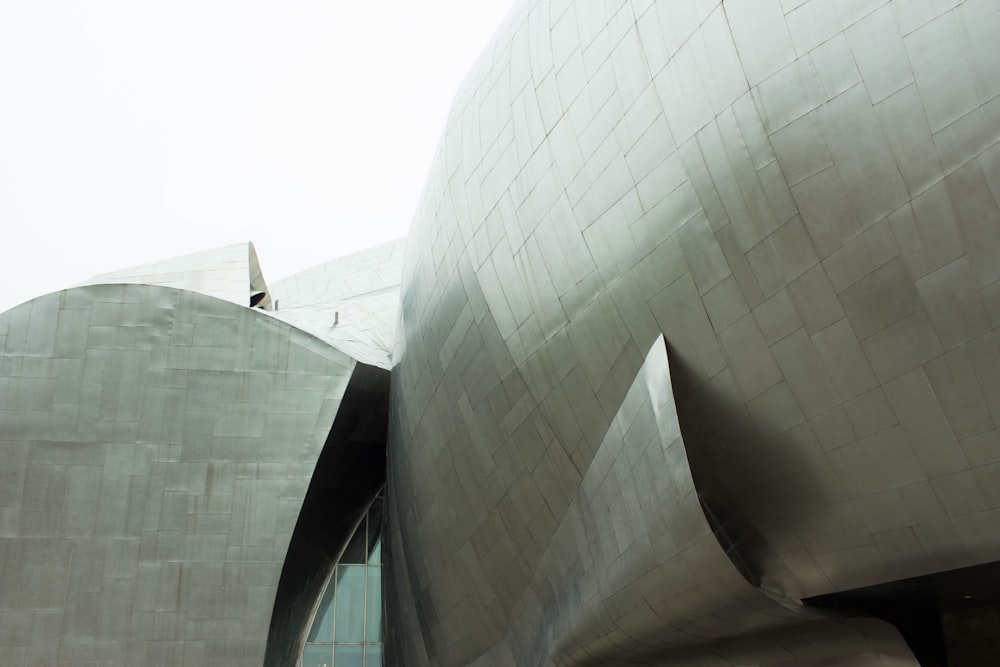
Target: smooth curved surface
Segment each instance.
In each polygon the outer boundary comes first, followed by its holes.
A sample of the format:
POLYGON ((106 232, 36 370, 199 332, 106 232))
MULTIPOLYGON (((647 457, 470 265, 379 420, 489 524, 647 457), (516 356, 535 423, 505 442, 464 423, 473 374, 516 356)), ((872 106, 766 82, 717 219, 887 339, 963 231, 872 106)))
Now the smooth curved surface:
POLYGON ((273 289, 275 304, 274 316, 309 332, 361 362, 387 370, 391 370, 400 300, 399 292, 406 241, 397 240, 307 269, 275 282, 273 289))
POLYGON ((51 665, 82 661, 131 666, 215 664, 261 666, 280 576, 296 518, 356 362, 320 341, 257 310, 191 292, 147 285, 101 285, 75 288, 36 299, 0 315, 0 601, 0 651, 5 665, 51 665))
POLYGON ((528 588, 520 596, 517 604, 523 611, 512 625, 507 641, 489 653, 510 652, 516 664, 596 665, 666 661, 670 664, 754 664, 828 658, 830 646, 814 646, 803 637, 836 637, 836 654, 860 666, 887 654, 899 665, 917 665, 898 633, 885 622, 819 613, 760 590, 747 581, 723 548, 702 508, 676 414, 666 349, 662 337, 654 342, 564 516, 558 521, 528 588), (518 654, 518 646, 533 642, 531 657, 518 654))
MULTIPOLYGON (((460 91, 414 223, 403 281, 402 323, 396 358, 387 499, 392 509, 387 540, 392 652, 397 665, 586 664, 568 645, 555 649, 544 618, 600 601, 670 590, 671 581, 641 579, 646 570, 629 558, 610 563, 622 587, 557 596, 538 575, 596 460, 652 343, 662 334, 671 353, 677 403, 696 485, 706 498, 722 542, 738 546, 743 569, 770 594, 791 600, 1000 560, 1000 439, 1000 362, 995 327, 1000 321, 1000 146, 1000 76, 990 49, 1000 18, 986 0, 941 3, 744 0, 713 2, 531 0, 515 7, 460 91)), ((607 654, 625 655, 647 646, 622 619, 601 613, 607 654)), ((572 570, 614 524, 590 532, 560 566, 572 570)), ((678 638, 637 660, 668 665, 687 640, 678 638)), ((814 661, 838 653, 837 633, 816 634, 814 661)), ((622 476, 620 493, 640 497, 640 476, 622 476)), ((668 526, 677 511, 664 507, 659 520, 668 526)), ((731 600, 709 596, 720 613, 731 600)))
POLYGON ((271 297, 260 267, 253 243, 238 243, 231 245, 207 250, 148 264, 97 275, 81 283, 81 285, 116 284, 143 284, 183 289, 218 298, 245 306, 252 306, 264 310, 270 310, 272 306, 271 297))

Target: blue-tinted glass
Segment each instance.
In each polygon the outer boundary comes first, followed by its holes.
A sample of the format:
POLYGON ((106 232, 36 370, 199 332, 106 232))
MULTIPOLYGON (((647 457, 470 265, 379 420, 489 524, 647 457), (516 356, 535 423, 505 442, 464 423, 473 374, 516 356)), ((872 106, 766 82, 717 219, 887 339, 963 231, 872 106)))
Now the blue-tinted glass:
POLYGON ((364 661, 363 645, 359 644, 347 645, 341 645, 339 644, 334 646, 334 667, 364 667, 364 661))
POLYGON ((332 646, 328 644, 326 645, 310 645, 306 644, 303 652, 302 667, 330 667, 332 663, 332 646))
POLYGON ((384 498, 380 496, 375 500, 353 535, 322 596, 302 654, 302 667, 382 667, 382 654, 381 537, 384 507, 384 498), (367 560, 372 566, 363 565, 367 560))
POLYGON ((368 563, 370 564, 379 565, 382 563, 381 552, 381 535, 379 534, 374 544, 370 549, 368 563))
POLYGON ((368 570, 365 638, 365 642, 381 642, 382 605, 381 586, 381 567, 370 567, 368 570))
POLYGON ((308 635, 307 642, 332 642, 333 638, 333 602, 336 582, 335 577, 331 577, 321 600, 308 635))
POLYGON ((335 637, 335 642, 363 642, 365 613, 365 578, 367 566, 361 565, 342 565, 337 567, 338 573, 337 593, 335 606, 336 610, 335 622, 336 626, 335 637))

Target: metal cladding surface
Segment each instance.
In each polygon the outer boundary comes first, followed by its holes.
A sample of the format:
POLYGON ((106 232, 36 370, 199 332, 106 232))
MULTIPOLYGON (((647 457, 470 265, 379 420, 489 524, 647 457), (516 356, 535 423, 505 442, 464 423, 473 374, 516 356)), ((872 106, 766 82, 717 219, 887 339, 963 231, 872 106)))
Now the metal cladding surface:
POLYGON ((397 240, 346 257, 342 257, 290 276, 274 284, 275 316, 313 334, 360 361, 386 370, 391 369, 399 306, 399 290, 405 241, 397 240))
POLYGON ((252 305, 269 311, 271 307, 271 298, 259 264, 253 243, 241 243, 203 251, 150 264, 120 270, 95 276, 81 283, 89 285, 122 283, 156 285, 184 289, 212 296, 242 305, 252 305))
POLYGON ((1000 322, 1000 83, 994 45, 1000 14, 989 0, 928 3, 903 0, 529 1, 516 5, 459 92, 415 220, 405 266, 389 450, 387 551, 389 655, 399 665, 800 664, 842 658, 850 664, 913 664, 893 632, 849 630, 864 619, 813 618, 797 600, 1000 560, 1000 353, 995 328, 1000 322), (671 377, 644 371, 664 337, 671 377), (671 401, 684 442, 662 432, 671 401), (673 401, 650 399, 670 388, 673 401))
MULTIPOLYGON (((275 317, 251 246, 244 244, 93 279, 121 284, 93 284, 39 297, 0 315, 0 663, 6 667, 74 664, 127 665, 295 665, 308 622, 334 561, 383 480, 388 372, 366 366, 323 340, 275 317), (205 290, 207 294, 162 285, 180 285, 205 290), (288 571, 305 563, 309 572, 288 571)), ((364 313, 360 308, 345 318, 347 324, 364 313)))

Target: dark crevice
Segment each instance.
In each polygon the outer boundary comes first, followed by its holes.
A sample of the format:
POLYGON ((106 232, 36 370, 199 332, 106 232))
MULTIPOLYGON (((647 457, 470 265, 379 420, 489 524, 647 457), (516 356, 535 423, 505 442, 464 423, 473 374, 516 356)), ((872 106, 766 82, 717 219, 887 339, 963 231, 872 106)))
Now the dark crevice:
MULTIPOLYGON (((256 307, 267 297, 267 293, 263 291, 258 291, 256 292, 251 292, 250 297, 249 305, 251 308, 256 307)), ((264 309, 264 305, 260 305, 260 309, 264 309)))
POLYGON ((922 667, 976 667, 1000 664, 1000 561, 987 564, 952 570, 804 599, 803 603, 817 608, 850 613, 864 613, 889 622, 899 630, 922 667))
POLYGON ((332 570, 372 500, 385 483, 385 459, 390 381, 388 371, 358 363, 344 395, 332 427, 317 463, 294 530, 279 582, 272 615, 264 663, 265 667, 295 667, 308 630, 312 614, 332 570))

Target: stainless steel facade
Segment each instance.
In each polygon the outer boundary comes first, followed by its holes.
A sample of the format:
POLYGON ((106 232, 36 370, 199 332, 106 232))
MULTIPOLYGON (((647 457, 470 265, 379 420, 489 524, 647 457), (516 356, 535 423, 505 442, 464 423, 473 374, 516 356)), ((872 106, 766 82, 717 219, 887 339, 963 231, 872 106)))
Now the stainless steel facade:
MULTIPOLYGON (((359 362, 341 347, 386 364, 385 340, 360 335, 395 323, 395 308, 348 309, 336 318, 351 334, 343 345, 328 323, 325 340, 285 321, 274 311, 251 245, 244 244, 94 278, 95 283, 40 297, 0 315, 0 663, 5 667, 69 665, 188 666, 294 665, 323 583, 371 499, 384 482, 384 407, 380 433, 378 403, 387 397, 388 371, 359 362)), ((325 306, 365 299, 368 292, 392 293, 400 275, 391 245, 309 271, 311 289, 330 293, 325 306), (351 285, 316 277, 336 274, 343 263, 351 267, 351 285)), ((296 277, 277 284, 275 295, 294 298, 296 277)))
POLYGON ((1000 560, 1000 355, 995 327, 1000 323, 1000 73, 994 44, 1000 25, 996 2, 880 0, 532 0, 516 5, 458 95, 409 240, 394 380, 388 484, 389 652, 398 665, 796 664, 912 664, 914 658, 893 632, 848 631, 850 613, 826 608, 824 622, 799 601, 1000 560), (655 400, 672 389, 683 448, 655 400))
POLYGON ((1000 14, 991 0, 526 0, 514 7, 458 95, 407 245, 391 244, 266 287, 251 247, 225 248, 188 261, 104 276, 95 284, 36 299, 0 316, 0 648, 4 665, 289 665, 295 662, 325 580, 376 488, 372 477, 350 493, 361 452, 382 454, 385 436, 377 403, 392 368, 384 552, 388 664, 420 667, 582 665, 996 665, 1000 544, 1000 71, 995 46, 1000 14), (919 642, 925 592, 934 593, 937 654, 919 642))

